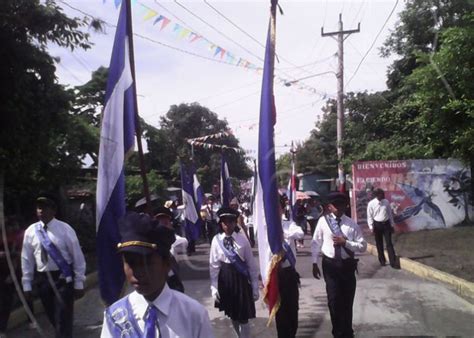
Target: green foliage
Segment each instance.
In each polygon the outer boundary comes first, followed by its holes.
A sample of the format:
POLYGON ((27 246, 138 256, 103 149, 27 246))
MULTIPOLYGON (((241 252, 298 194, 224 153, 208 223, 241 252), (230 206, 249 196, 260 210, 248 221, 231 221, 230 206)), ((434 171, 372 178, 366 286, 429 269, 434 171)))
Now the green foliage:
MULTIPOLYGON (((202 106, 197 103, 183 104, 171 106, 166 116, 162 117, 160 129, 147 126, 145 136, 147 140, 149 152, 147 156, 147 162, 152 168, 162 172, 175 182, 179 182, 179 160, 189 161, 191 155, 191 147, 185 140, 228 130, 227 122, 218 118, 217 114, 202 106)), ((194 147, 194 162, 198 172, 200 182, 205 191, 211 191, 213 184, 218 184, 219 180, 221 158, 219 150, 213 150, 194 147)), ((230 174, 233 178, 244 179, 251 177, 252 173, 245 162, 245 156, 231 151, 226 151, 230 174)), ((239 147, 239 141, 233 136, 222 139, 208 141, 233 147, 239 147)))
POLYGON ((291 164, 292 154, 290 153, 286 153, 279 157, 276 161, 276 166, 277 178, 278 186, 282 187, 286 187, 288 184, 292 169, 291 164))
POLYGON ((466 20, 465 15, 471 13, 474 9, 474 4, 472 1, 460 0, 410 0, 406 2, 405 8, 399 15, 399 19, 394 30, 393 30, 381 49, 381 55, 386 57, 394 54, 402 57, 390 66, 387 83, 390 89, 397 89, 402 79, 409 75, 418 65, 416 61, 416 54, 421 52, 424 53, 429 53, 437 51, 441 45, 438 39, 440 32, 450 27, 465 27, 470 25, 469 20, 466 20))
MULTIPOLYGON (((144 196, 143 191, 143 183, 141 175, 134 175, 126 174, 126 180, 127 202, 130 204, 135 202, 144 196)), ((150 194, 155 194, 162 198, 166 195, 165 190, 167 186, 166 180, 154 170, 150 170, 147 174, 147 178, 150 194)))
POLYGON ((336 101, 331 99, 327 101, 326 106, 323 108, 324 114, 321 121, 317 122, 315 129, 312 130, 309 139, 305 141, 300 149, 297 149, 296 161, 297 171, 300 172, 307 172, 320 171, 331 175, 335 175, 337 171, 337 162, 336 139, 337 138, 336 125, 337 116, 336 111, 336 101))
MULTIPOLYGON (((345 157, 344 164, 347 172, 351 163, 358 160, 372 160, 442 158, 459 158, 472 165, 474 161, 474 59, 471 54, 474 43, 474 18, 472 2, 458 1, 408 1, 406 9, 400 14, 400 22, 385 43, 383 54, 388 55, 394 53, 403 57, 393 62, 388 77, 388 90, 384 92, 370 93, 348 93, 345 98, 345 133, 343 144, 345 157)), ((335 176, 336 157, 336 123, 335 112, 328 111, 326 106, 326 113, 313 131, 298 155, 298 164, 308 171, 320 169, 335 176)), ((328 100, 328 105, 334 103, 328 100)))
POLYGON ((70 115, 73 94, 57 83, 55 72, 55 61, 47 52, 47 46, 52 43, 72 50, 76 48, 90 49, 89 36, 85 29, 91 21, 87 19, 68 18, 52 0, 43 2, 32 0, 5 0, 0 7, 0 89, 0 165, 6 174, 6 195, 14 194, 18 197, 32 191, 35 193, 40 189, 56 187, 73 177, 80 167, 82 154, 80 141, 75 138, 80 129, 88 130, 86 125, 82 124, 77 128, 77 120, 70 115))

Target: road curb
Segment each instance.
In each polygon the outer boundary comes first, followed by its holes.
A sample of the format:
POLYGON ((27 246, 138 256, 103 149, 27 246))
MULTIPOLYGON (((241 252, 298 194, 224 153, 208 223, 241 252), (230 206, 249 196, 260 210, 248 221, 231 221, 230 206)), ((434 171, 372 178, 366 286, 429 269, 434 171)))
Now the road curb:
MULTIPOLYGON (((18 326, 27 321, 28 318, 23 306, 13 311, 10 316, 8 324, 8 331, 18 326)), ((86 291, 97 285, 98 281, 98 272, 92 272, 86 276, 86 279, 84 287, 85 291, 86 291)), ((38 299, 34 301, 34 315, 39 314, 44 312, 44 310, 40 300, 38 299)))
MULTIPOLYGON (((400 268, 416 275, 420 277, 436 281, 439 281, 449 285, 455 289, 458 294, 474 299, 474 283, 428 266, 405 257, 399 257, 400 264, 400 268)), ((367 251, 373 255, 378 257, 376 246, 372 244, 368 243, 367 247, 367 251)), ((385 249, 385 255, 388 260, 388 254, 385 249)))

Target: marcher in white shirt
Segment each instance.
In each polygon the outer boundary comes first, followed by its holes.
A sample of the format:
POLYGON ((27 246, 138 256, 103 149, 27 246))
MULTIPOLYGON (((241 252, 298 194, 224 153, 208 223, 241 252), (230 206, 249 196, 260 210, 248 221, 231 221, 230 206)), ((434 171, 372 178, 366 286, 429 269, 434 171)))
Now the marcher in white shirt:
POLYGON ((398 266, 394 249, 392 242, 391 235, 393 231, 394 223, 391 207, 389 201, 385 199, 385 195, 382 189, 378 188, 374 192, 375 197, 368 203, 367 212, 367 220, 369 228, 373 233, 375 238, 379 261, 382 266, 385 266, 386 262, 384 251, 383 239, 385 239, 390 265, 394 268, 398 268, 398 266))
POLYGON ((170 250, 171 268, 168 274, 168 278, 167 283, 170 288, 184 293, 185 289, 180 276, 180 272, 179 265, 176 259, 177 251, 177 247, 184 247, 185 251, 188 244, 188 240, 176 234, 176 230, 173 226, 172 222, 173 218, 173 214, 172 210, 168 208, 163 206, 164 207, 158 207, 155 212, 154 218, 160 226, 166 227, 172 230, 175 234, 175 240, 171 246, 170 250))
POLYGON ((28 301, 32 300, 32 282, 36 272, 39 289, 39 296, 49 320, 54 327, 56 337, 72 337, 74 299, 78 299, 84 296, 84 286, 86 263, 75 232, 70 225, 55 218, 57 206, 53 196, 43 193, 36 201, 36 209, 39 222, 30 225, 25 232, 21 256, 23 290, 28 301), (49 243, 51 246, 45 245, 49 243))
POLYGON ((293 221, 286 219, 285 212, 286 200, 284 196, 280 196, 280 213, 282 216, 282 224, 283 236, 286 243, 286 247, 287 253, 284 260, 280 262, 278 269, 278 284, 280 296, 280 306, 275 317, 278 338, 291 338, 295 337, 298 327, 299 293, 300 281, 300 277, 296 269, 296 254, 295 241, 303 239, 304 235, 303 229, 293 221))
POLYGON ((328 195, 327 202, 327 215, 320 217, 313 238, 311 247, 313 264, 313 277, 320 280, 321 273, 319 267, 321 260, 320 254, 322 254, 322 267, 328 300, 328 304, 332 325, 332 333, 334 337, 353 337, 352 320, 353 303, 356 289, 356 283, 355 272, 357 267, 353 252, 364 252, 367 246, 359 226, 350 218, 343 214, 349 204, 349 200, 345 194, 336 192, 328 195))
POLYGON ((196 338, 214 338, 207 310, 195 300, 180 292, 170 289, 166 284, 168 274, 171 265, 170 258, 170 248, 175 238, 172 230, 160 225, 146 214, 129 213, 119 224, 119 228, 122 240, 118 245, 118 250, 122 254, 126 279, 134 287, 135 291, 121 299, 105 310, 101 337, 160 337, 173 338, 177 337, 196 338))
POLYGON ((236 226, 237 219, 239 215, 237 211, 231 208, 222 208, 217 212, 221 232, 214 237, 211 244, 209 264, 210 268, 211 290, 211 294, 215 301, 215 306, 227 316, 231 319, 235 330, 238 336, 243 338, 250 337, 250 327, 248 320, 256 317, 255 303, 259 296, 258 283, 258 268, 248 240, 239 230, 236 226))
POLYGON ((220 208, 219 203, 216 203, 214 196, 208 196, 207 204, 201 207, 201 209, 206 212, 204 213, 205 217, 205 222, 206 234, 210 244, 213 238, 217 232, 217 212, 220 208))

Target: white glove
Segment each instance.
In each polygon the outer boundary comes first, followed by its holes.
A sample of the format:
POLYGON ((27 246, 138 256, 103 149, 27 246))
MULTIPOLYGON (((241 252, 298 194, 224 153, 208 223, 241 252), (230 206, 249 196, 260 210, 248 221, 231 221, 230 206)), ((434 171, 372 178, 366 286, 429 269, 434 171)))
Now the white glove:
POLYGON ((218 289, 216 287, 212 286, 211 287, 211 295, 214 300, 215 301, 219 301, 220 298, 219 297, 218 289))

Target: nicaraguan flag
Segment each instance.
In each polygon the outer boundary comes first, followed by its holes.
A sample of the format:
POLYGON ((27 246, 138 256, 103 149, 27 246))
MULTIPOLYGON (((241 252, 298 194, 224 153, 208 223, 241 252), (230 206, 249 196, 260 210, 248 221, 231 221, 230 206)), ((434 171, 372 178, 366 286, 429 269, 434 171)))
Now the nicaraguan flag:
POLYGON ((116 247, 120 240, 118 228, 118 220, 125 215, 125 193, 124 162, 127 157, 134 149, 134 136, 136 116, 135 105, 136 95, 134 87, 129 54, 129 44, 132 34, 128 31, 127 16, 127 7, 125 1, 121 7, 109 70, 104 109, 102 115, 98 169, 98 176, 96 200, 97 249, 99 280, 101 295, 106 304, 111 304, 119 298, 123 287, 124 277, 122 262, 116 247))
POLYGON ((222 207, 229 207, 230 203, 231 199, 232 201, 233 195, 232 186, 229 174, 228 166, 225 154, 224 155, 224 151, 221 156, 221 178, 220 182, 221 200, 222 207))
POLYGON ((200 210, 202 205, 203 197, 203 192, 198 180, 193 166, 182 163, 181 164, 182 199, 183 197, 184 211, 185 225, 186 237, 189 239, 195 240, 199 238, 201 226, 200 210))
POLYGON ((254 211, 258 237, 259 260, 262 279, 265 287, 263 299, 268 304, 270 313, 270 322, 278 310, 280 302, 277 273, 279 263, 284 255, 282 246, 283 236, 281 218, 279 211, 279 196, 277 186, 274 139, 274 126, 276 118, 273 90, 275 47, 275 25, 277 0, 272 0, 271 14, 266 45, 260 111, 258 150, 257 183, 254 211))

